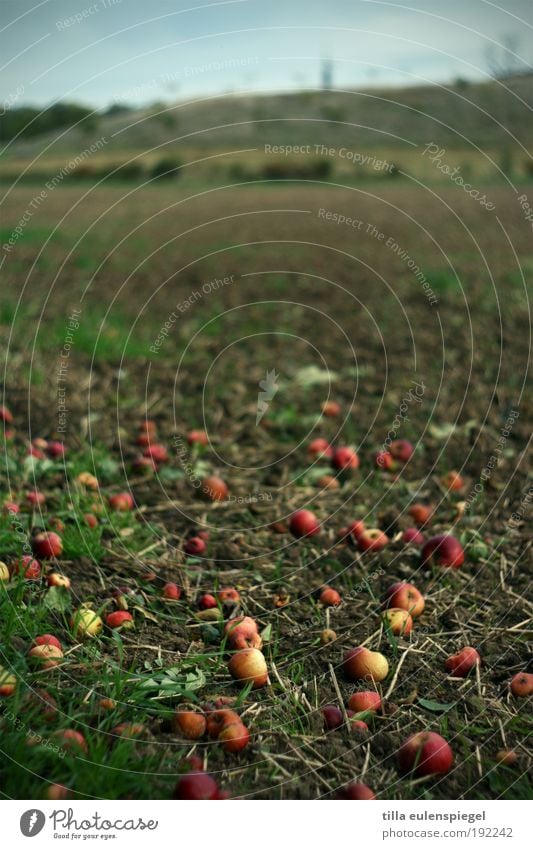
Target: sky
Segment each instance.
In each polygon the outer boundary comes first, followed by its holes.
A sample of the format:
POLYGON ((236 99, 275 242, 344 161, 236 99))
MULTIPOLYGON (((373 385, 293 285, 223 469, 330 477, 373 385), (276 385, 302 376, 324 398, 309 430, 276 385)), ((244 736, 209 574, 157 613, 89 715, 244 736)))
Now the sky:
POLYGON ((483 0, 280 0, 89 0, 0 0, 0 106, 45 105, 61 100, 77 101, 102 110, 114 102, 137 106, 159 101, 187 100, 199 95, 254 91, 283 91, 320 87, 324 64, 330 63, 333 89, 449 82, 459 77, 476 81, 487 77, 489 51, 508 67, 529 68, 533 63, 533 3, 529 0, 505 0, 505 6, 483 0))

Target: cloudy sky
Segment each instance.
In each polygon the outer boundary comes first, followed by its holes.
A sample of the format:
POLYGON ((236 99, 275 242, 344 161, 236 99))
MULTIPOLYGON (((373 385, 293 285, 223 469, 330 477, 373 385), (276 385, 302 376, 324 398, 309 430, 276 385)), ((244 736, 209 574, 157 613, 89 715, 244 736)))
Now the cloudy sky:
POLYGON ((334 88, 386 85, 419 84, 428 81, 446 82, 458 77, 480 79, 487 75, 487 51, 491 51, 508 67, 533 64, 533 3, 529 0, 505 0, 505 6, 486 0, 349 0, 229 0, 209 3, 203 0, 0 0, 0 104, 45 104, 58 100, 76 100, 100 108, 115 101, 136 105, 162 100, 183 100, 199 94, 252 90, 257 91, 287 90, 318 86, 324 60, 331 59, 334 88))

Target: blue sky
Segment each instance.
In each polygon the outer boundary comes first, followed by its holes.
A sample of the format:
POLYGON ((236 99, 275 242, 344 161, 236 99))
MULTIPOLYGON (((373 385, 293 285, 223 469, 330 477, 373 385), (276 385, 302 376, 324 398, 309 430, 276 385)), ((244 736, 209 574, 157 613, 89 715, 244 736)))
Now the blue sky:
POLYGON ((76 100, 101 108, 114 101, 138 105, 159 100, 173 101, 216 92, 288 90, 318 86, 322 58, 331 57, 334 88, 447 82, 459 76, 479 80, 487 73, 486 51, 491 45, 508 44, 524 63, 533 63, 533 3, 529 0, 506 0, 504 8, 486 0, 404 0, 260 0, 232 0, 209 3, 203 0, 0 0, 0 103, 20 105, 24 103, 43 105, 58 100, 76 100))

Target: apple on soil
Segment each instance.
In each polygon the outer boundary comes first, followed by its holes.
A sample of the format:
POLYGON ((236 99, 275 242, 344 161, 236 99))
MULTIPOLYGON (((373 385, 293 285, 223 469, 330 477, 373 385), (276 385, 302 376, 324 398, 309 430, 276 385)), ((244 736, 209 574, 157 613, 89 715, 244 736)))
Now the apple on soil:
POLYGON ((413 626, 413 621, 411 616, 405 609, 390 607, 381 615, 386 628, 390 629, 391 633, 395 636, 406 636, 411 633, 413 626))
POLYGON ((364 647, 360 646, 347 651, 344 657, 343 666, 344 673, 349 680, 353 680, 382 681, 387 677, 389 670, 388 660, 379 652, 372 651, 364 647))
POLYGON ((228 665, 229 671, 233 678, 244 684, 252 682, 252 689, 257 689, 262 687, 268 682, 268 668, 263 654, 257 648, 248 648, 238 651, 232 655, 228 665))
POLYGON ((422 552, 421 561, 422 565, 431 564, 456 569, 464 563, 465 555, 461 544, 457 538, 449 534, 441 534, 433 537, 426 541, 422 548, 422 552))
POLYGON ((436 732, 423 731, 411 735, 402 744, 398 752, 398 764, 400 771, 404 774, 413 773, 417 778, 430 775, 445 774, 451 769, 454 760, 452 751, 446 740, 436 732))
POLYGON ((425 607, 425 601, 423 596, 417 588, 412 584, 405 582, 396 582, 388 587, 383 596, 383 606, 386 608, 400 608, 410 613, 411 617, 416 618, 422 615, 425 607))
POLYGON ((455 654, 447 658, 445 662, 445 668, 452 676, 464 678, 468 675, 470 671, 480 664, 481 660, 480 656, 476 649, 467 645, 455 654))
POLYGON ((315 514, 311 510, 302 509, 293 513, 289 521, 289 531, 297 538, 302 538, 312 536, 316 534, 320 531, 320 524, 315 514))

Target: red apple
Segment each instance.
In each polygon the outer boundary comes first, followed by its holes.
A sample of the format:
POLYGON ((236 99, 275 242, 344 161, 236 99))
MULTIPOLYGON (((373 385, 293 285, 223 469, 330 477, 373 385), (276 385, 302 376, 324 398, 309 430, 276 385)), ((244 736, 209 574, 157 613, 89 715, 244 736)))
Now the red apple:
POLYGON ((363 783, 353 782, 344 787, 338 794, 338 798, 344 800, 375 800, 376 798, 375 794, 372 789, 363 783))
POLYGON ((224 588, 219 591, 217 595, 219 602, 223 604, 226 603, 236 605, 240 600, 240 595, 238 591, 234 588, 224 588))
POLYGON ((51 532, 41 532, 32 537, 32 549, 35 556, 41 559, 48 559, 60 557, 62 553, 63 549, 61 537, 57 533, 51 532))
POLYGON ((164 599, 169 600, 176 601, 180 599, 182 592, 180 587, 176 584, 172 582, 168 582, 163 586, 162 591, 162 595, 164 599))
POLYGON ((363 733, 367 732, 369 729, 367 723, 362 720, 355 718, 357 715, 356 711, 348 710, 347 713, 349 720, 350 729, 352 732, 363 733))
POLYGON ((413 618, 419 617, 423 613, 425 605, 424 597, 414 585, 404 582, 396 582, 387 589, 384 595, 383 603, 385 607, 400 608, 409 612, 413 618))
POLYGON ((86 513, 88 514, 84 514, 84 520, 87 526, 93 529, 98 526, 98 521, 97 517, 93 514, 91 513, 86 513))
POLYGON ((3 505, 3 512, 5 513, 18 514, 20 511, 20 506, 14 502, 10 501, 5 501, 3 505))
POLYGON ((133 617, 128 611, 120 610, 108 613, 105 619, 107 627, 113 630, 129 630, 135 628, 133 617))
POLYGON ((480 663, 481 659, 479 654, 476 649, 469 646, 468 645, 455 654, 447 658, 445 662, 445 668, 453 677, 466 677, 471 670, 480 663))
POLYGON ((183 548, 185 553, 190 556, 200 556, 204 553, 206 549, 206 545, 205 541, 201 537, 194 536, 187 539, 184 544, 183 548))
POLYGON ((41 506, 45 504, 46 498, 44 494, 36 490, 26 493, 26 499, 27 503, 32 507, 41 506))
POLYGON ((464 487, 465 484, 463 479, 460 474, 456 471, 450 471, 441 478, 441 482, 444 487, 449 490, 454 491, 461 491, 464 487))
POLYGON ((359 466, 359 458, 354 449, 348 446, 345 446, 334 449, 333 453, 332 460, 332 464, 337 470, 357 469, 359 466))
POLYGON ((215 800, 221 798, 219 788, 215 780, 209 774, 201 772, 197 773, 190 772, 181 776, 174 791, 173 798, 177 800, 215 800))
POLYGON ((406 544, 412 544, 418 546, 422 546, 425 541, 425 537, 418 528, 407 528, 404 532, 402 537, 402 541, 406 544))
POLYGON ((71 752, 80 752, 87 753, 88 749, 87 742, 82 734, 72 729, 54 731, 53 737, 58 740, 58 745, 66 751, 71 752))
POLYGON ((357 543, 359 550, 363 552, 368 551, 374 552, 382 550, 389 542, 387 535, 379 529, 373 528, 368 529, 364 529, 357 538, 357 543))
POLYGON ((41 644, 33 646, 28 653, 28 657, 39 664, 44 669, 50 669, 59 665, 59 661, 64 657, 62 650, 54 645, 47 643, 49 644, 41 644))
POLYGON ((344 673, 349 680, 372 680, 378 682, 383 680, 388 676, 389 666, 387 660, 384 655, 378 652, 374 652, 361 646, 347 651, 344 657, 343 666, 344 673))
POLYGON ((0 421, 10 425, 13 421, 13 416, 9 409, 1 404, 0 409, 0 421))
POLYGON ((387 471, 393 470, 397 467, 397 463, 394 459, 391 453, 387 451, 379 451, 375 456, 375 460, 377 467, 387 471))
POLYGON ((356 691, 349 697, 348 704, 349 709, 357 713, 368 711, 376 711, 380 709, 381 705, 381 698, 377 692, 372 690, 370 691, 356 691))
POLYGON ((137 457, 133 460, 132 466, 135 471, 141 474, 149 475, 154 472, 158 472, 158 466, 156 462, 150 457, 141 456, 137 457))
POLYGON ((151 444, 146 447, 143 453, 143 457, 150 459, 157 464, 163 464, 168 462, 168 452, 165 446, 156 442, 155 444, 151 444))
POLYGON ((434 507, 420 503, 415 503, 409 508, 408 512, 417 526, 421 527, 430 521, 434 512, 434 507))
POLYGON ((333 730, 343 725, 344 721, 344 717, 342 711, 337 706, 329 704, 322 709, 325 730, 333 730))
POLYGON ((64 457, 66 450, 64 443, 60 441, 56 441, 52 440, 47 443, 47 452, 50 458, 54 459, 58 459, 64 457))
POLYGON ((46 799, 55 801, 64 800, 68 798, 69 789, 65 785, 57 783, 53 783, 46 786, 45 797, 46 799))
POLYGON ((231 658, 228 665, 229 671, 233 678, 243 683, 247 683, 252 682, 252 689, 257 689, 264 686, 267 682, 268 678, 268 671, 266 662, 264 656, 258 649, 252 648, 248 648, 236 652, 231 658))
POLYGON ((453 754, 451 748, 444 738, 434 732, 423 731, 413 734, 404 741, 398 752, 398 763, 400 771, 404 774, 412 773, 417 777, 440 774, 446 774, 451 768, 453 764, 453 754))
POLYGON ((339 403, 332 400, 328 400, 322 403, 322 412, 325 417, 337 417, 341 412, 341 407, 339 403))
POLYGON ((227 622, 224 629, 230 648, 234 649, 255 648, 260 649, 262 646, 262 639, 259 634, 256 622, 250 617, 241 617, 227 622))
POLYGON ((341 604, 342 599, 338 591, 328 586, 323 587, 320 593, 319 600, 322 605, 326 607, 333 606, 335 607, 341 604))
POLYGON ((410 459, 414 452, 414 447, 410 441, 403 439, 399 439, 391 442, 389 449, 394 459, 398 460, 402 463, 406 463, 410 459))
POLYGON ((511 679, 510 688, 512 694, 517 697, 526 697, 533 694, 533 673, 519 672, 511 679))
POLYGON ((386 627, 388 627, 394 636, 406 636, 411 633, 413 626, 413 621, 409 613, 405 609, 390 607, 382 614, 382 618, 386 627))
POLYGON ((422 565, 433 564, 440 566, 457 569, 464 563, 465 555, 461 544, 458 539, 449 534, 442 534, 433 537, 426 541, 422 549, 422 565))
POLYGON ((108 502, 111 509, 120 512, 126 512, 132 510, 134 506, 134 501, 130 492, 123 492, 110 496, 108 502))
POLYGON ((205 610, 210 609, 217 607, 217 600, 213 595, 209 594, 204 594, 200 596, 197 602, 198 606, 201 610, 205 610))
POLYGON ((224 750, 231 753, 235 753, 241 751, 248 745, 250 738, 249 732, 243 722, 226 724, 221 731, 218 737, 219 742, 221 742, 224 750))
POLYGON ((312 536, 316 534, 320 531, 320 524, 314 513, 305 509, 301 509, 292 514, 289 523, 289 528, 292 534, 297 538, 302 538, 312 536))
POLYGON ((191 430, 187 436, 187 441, 190 445, 195 444, 203 445, 207 445, 209 442, 208 436, 206 432, 202 430, 191 430))
POLYGON ((206 719, 203 713, 192 710, 183 710, 178 708, 174 714, 172 721, 173 728, 180 733, 187 739, 192 740, 200 739, 206 732, 206 719))
POLYGON ((209 500, 214 502, 226 499, 228 494, 228 488, 225 482, 219 476, 211 476, 202 480, 201 485, 201 490, 204 496, 209 500))
POLYGON ((58 638, 53 635, 49 634, 44 634, 36 637, 33 641, 33 645, 50 645, 54 646, 62 651, 62 645, 58 638))
POLYGON ((333 456, 333 448, 327 440, 323 438, 316 438, 309 443, 307 451, 312 457, 319 458, 323 457, 329 459, 333 456))
POLYGON ((11 567, 11 575, 17 575, 22 574, 26 580, 38 580, 41 576, 41 563, 29 555, 23 555, 19 560, 14 562, 11 567))

